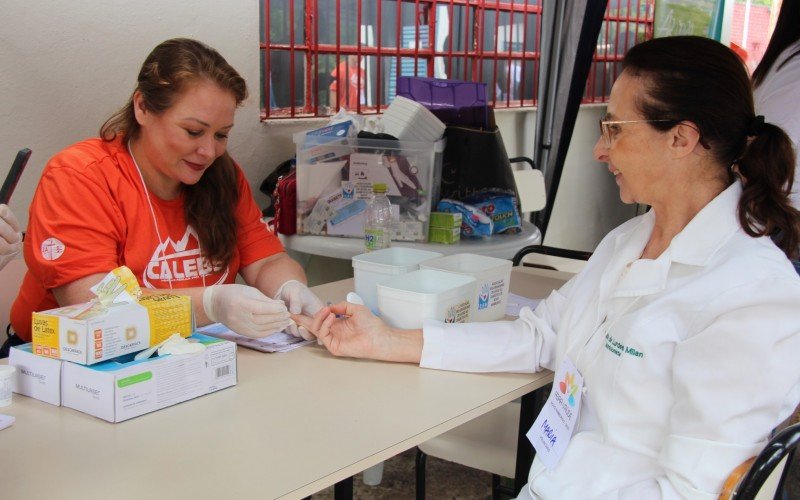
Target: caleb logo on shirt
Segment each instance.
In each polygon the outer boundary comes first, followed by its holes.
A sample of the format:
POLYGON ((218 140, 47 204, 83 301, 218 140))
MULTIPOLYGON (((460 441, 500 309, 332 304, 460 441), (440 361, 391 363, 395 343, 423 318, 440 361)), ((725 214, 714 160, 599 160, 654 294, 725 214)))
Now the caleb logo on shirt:
POLYGON ((180 240, 174 241, 170 238, 158 245, 148 263, 142 279, 145 286, 152 288, 168 288, 171 284, 184 283, 180 286, 195 286, 208 286, 224 283, 229 271, 227 267, 212 266, 210 262, 202 255, 197 234, 191 226, 187 226, 186 232, 180 240))

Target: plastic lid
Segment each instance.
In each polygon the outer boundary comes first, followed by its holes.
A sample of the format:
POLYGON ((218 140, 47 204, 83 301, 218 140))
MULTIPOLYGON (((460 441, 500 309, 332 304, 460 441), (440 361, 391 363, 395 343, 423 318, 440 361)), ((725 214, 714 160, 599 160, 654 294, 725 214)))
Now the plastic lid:
POLYGON ((373 193, 386 193, 387 191, 387 185, 384 183, 374 183, 372 187, 373 191, 373 193))

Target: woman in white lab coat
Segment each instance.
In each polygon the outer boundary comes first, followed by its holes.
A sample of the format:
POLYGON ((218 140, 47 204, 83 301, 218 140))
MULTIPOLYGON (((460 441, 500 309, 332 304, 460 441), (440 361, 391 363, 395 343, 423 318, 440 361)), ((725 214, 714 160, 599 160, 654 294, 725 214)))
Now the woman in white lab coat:
POLYGON ((749 79, 744 66, 730 50, 717 42, 693 36, 653 39, 632 48, 625 57, 624 70, 613 88, 594 154, 615 177, 623 202, 650 205, 651 210, 613 230, 599 245, 584 270, 531 311, 525 308, 514 322, 451 324, 427 321, 421 331, 391 329, 362 306, 344 303, 323 309, 312 318, 297 316, 336 355, 419 363, 422 367, 466 371, 511 371, 564 370, 568 359, 580 374, 573 378, 582 397, 580 414, 563 456, 546 462, 540 450, 519 498, 716 498, 728 473, 763 447, 772 428, 788 416, 800 400, 800 283, 786 253, 797 248, 800 217, 788 201, 795 162, 791 144, 783 131, 755 115, 749 79), (780 249, 768 236, 783 231, 780 249))

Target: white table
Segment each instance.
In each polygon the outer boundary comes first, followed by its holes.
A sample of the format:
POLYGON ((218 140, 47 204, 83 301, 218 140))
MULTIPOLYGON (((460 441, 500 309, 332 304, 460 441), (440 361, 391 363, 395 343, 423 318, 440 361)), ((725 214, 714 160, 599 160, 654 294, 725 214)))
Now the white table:
MULTIPOLYGON (((401 247, 410 247, 437 252, 447 255, 458 253, 473 253, 510 260, 523 246, 541 244, 541 232, 535 225, 527 221, 522 221, 523 231, 513 235, 497 235, 484 239, 463 239, 458 243, 449 245, 445 244, 393 241, 391 245, 401 247)), ((278 235, 286 248, 292 251, 341 259, 350 259, 354 256, 365 252, 363 239, 310 235, 278 235)))
MULTIPOLYGON (((242 348, 238 350, 239 385, 115 425, 67 408, 60 408, 15 394, 13 405, 0 410, 17 418, 15 425, 0 432, 0 496, 5 499, 80 498, 84 499, 195 498, 300 498, 312 494, 551 382, 552 372, 533 374, 470 374, 421 369, 412 365, 335 358, 317 345, 282 354, 266 354, 242 348)), ((542 296, 562 283, 569 275, 547 271, 514 269, 511 291, 533 297, 542 296)), ((352 287, 351 279, 314 288, 323 300, 340 300, 352 287)))

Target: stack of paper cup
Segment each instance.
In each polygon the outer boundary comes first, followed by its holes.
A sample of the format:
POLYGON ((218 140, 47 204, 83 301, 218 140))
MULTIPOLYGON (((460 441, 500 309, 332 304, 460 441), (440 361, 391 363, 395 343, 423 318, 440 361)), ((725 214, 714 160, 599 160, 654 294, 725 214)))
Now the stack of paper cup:
POLYGON ((7 365, 0 365, 0 407, 9 406, 12 402, 12 396, 16 371, 16 367, 7 365))

